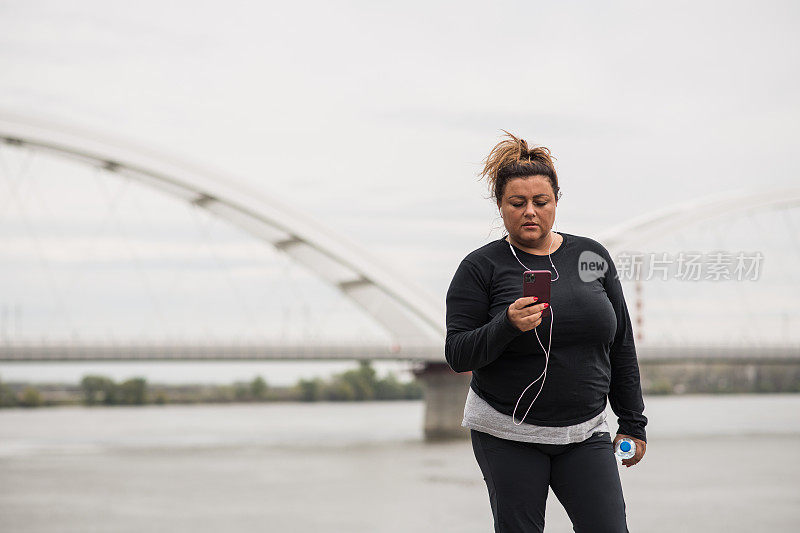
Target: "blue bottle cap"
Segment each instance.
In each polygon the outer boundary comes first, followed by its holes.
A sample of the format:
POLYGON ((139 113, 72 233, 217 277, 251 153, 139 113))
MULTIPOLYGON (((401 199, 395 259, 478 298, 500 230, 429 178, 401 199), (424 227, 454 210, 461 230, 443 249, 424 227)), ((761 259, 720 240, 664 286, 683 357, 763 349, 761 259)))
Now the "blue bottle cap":
POLYGON ((627 441, 622 441, 620 444, 620 450, 624 452, 627 452, 631 450, 631 444, 627 441))

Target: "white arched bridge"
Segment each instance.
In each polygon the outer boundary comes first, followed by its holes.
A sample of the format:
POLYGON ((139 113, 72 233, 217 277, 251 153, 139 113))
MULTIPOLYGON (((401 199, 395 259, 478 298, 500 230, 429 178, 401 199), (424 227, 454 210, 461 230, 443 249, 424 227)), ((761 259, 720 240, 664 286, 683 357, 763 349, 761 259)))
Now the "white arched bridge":
MULTIPOLYGON (((68 158, 135 181, 204 210, 236 226, 315 273, 357 305, 385 329, 393 341, 389 344, 364 345, 308 344, 224 344, 192 343, 176 344, 37 343, 0 343, 0 361, 153 360, 280 360, 381 359, 418 361, 429 368, 444 365, 445 306, 407 277, 377 259, 357 243, 312 221, 309 216, 237 182, 232 178, 120 140, 113 140, 107 135, 58 126, 25 117, 0 115, 0 139, 3 143, 68 158)), ((629 221, 596 236, 612 254, 699 222, 728 214, 792 209, 800 206, 800 187, 778 189, 731 190, 713 197, 695 199, 629 221)), ((636 347, 642 361, 800 361, 800 353, 795 345, 746 346, 650 346, 643 344, 636 347)))
MULTIPOLYGON (((216 174, 169 156, 119 140, 111 141, 108 136, 50 124, 24 117, 0 115, 0 140, 7 144, 45 151, 125 176, 180 200, 194 205, 238 227, 322 277, 359 306, 390 333, 393 343, 387 346, 314 345, 210 346, 200 344, 175 346, 169 344, 120 346, 96 344, 66 346, 30 345, 0 347, 0 360, 200 359, 343 359, 378 358, 441 361, 445 331, 443 302, 436 301, 422 288, 392 267, 376 259, 359 244, 312 221, 309 216, 238 182, 230 176, 216 174)), ((692 224, 733 212, 791 209, 800 206, 800 187, 782 189, 740 189, 675 205, 629 221, 601 233, 596 237, 611 253, 692 224)), ((691 358, 714 357, 715 347, 694 346, 691 358)), ((669 348, 643 349, 642 357, 668 358, 669 348)), ((771 358, 790 356, 779 349, 769 349, 761 355, 771 358)))

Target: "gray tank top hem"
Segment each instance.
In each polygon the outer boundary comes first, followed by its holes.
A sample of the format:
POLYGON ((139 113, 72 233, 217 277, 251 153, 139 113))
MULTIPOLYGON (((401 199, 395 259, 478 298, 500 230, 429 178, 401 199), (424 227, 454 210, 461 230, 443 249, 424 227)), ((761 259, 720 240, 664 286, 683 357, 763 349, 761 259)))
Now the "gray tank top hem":
MULTIPOLYGON (((525 423, 519 425, 515 424, 511 416, 499 412, 474 392, 470 386, 464 409, 464 415, 461 426, 490 434, 499 438, 524 442, 531 442, 545 444, 567 444, 584 441, 597 432, 610 432, 606 419, 605 410, 591 419, 581 423, 570 426, 557 427, 541 426, 525 423)), ((524 412, 517 415, 517 422, 524 412)))

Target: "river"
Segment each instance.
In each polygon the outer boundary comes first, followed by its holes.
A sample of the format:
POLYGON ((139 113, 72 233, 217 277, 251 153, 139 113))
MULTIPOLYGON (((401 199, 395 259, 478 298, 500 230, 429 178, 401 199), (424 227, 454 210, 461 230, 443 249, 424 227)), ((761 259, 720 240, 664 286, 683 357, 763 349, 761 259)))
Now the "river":
MULTIPOLYGON (((133 407, 66 407, 0 410, 0 531, 17 533, 60 532, 318 532, 492 532, 488 494, 468 440, 444 443, 425 443, 422 438, 422 401, 297 404, 176 405, 133 407)), ((713 395, 645 396, 649 444, 644 459, 635 468, 620 467, 630 532, 710 532, 795 531, 800 525, 800 394, 762 395, 713 395)), ((567 514, 551 491, 546 510, 546 532, 572 531, 567 514)), ((616 419, 608 408, 610 427, 616 431, 616 419)))

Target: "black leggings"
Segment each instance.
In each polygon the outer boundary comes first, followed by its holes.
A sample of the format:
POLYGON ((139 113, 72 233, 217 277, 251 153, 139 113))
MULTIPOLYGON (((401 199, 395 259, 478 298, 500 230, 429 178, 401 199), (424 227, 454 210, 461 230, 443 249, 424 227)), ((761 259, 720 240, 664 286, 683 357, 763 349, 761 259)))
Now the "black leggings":
POLYGON ((480 431, 470 430, 473 449, 487 485, 496 533, 542 532, 544 528, 546 502, 550 485, 570 517, 575 532, 607 533, 627 533, 625 506, 619 474, 609 432, 598 432, 581 442, 562 445, 532 443, 507 440, 480 431))

